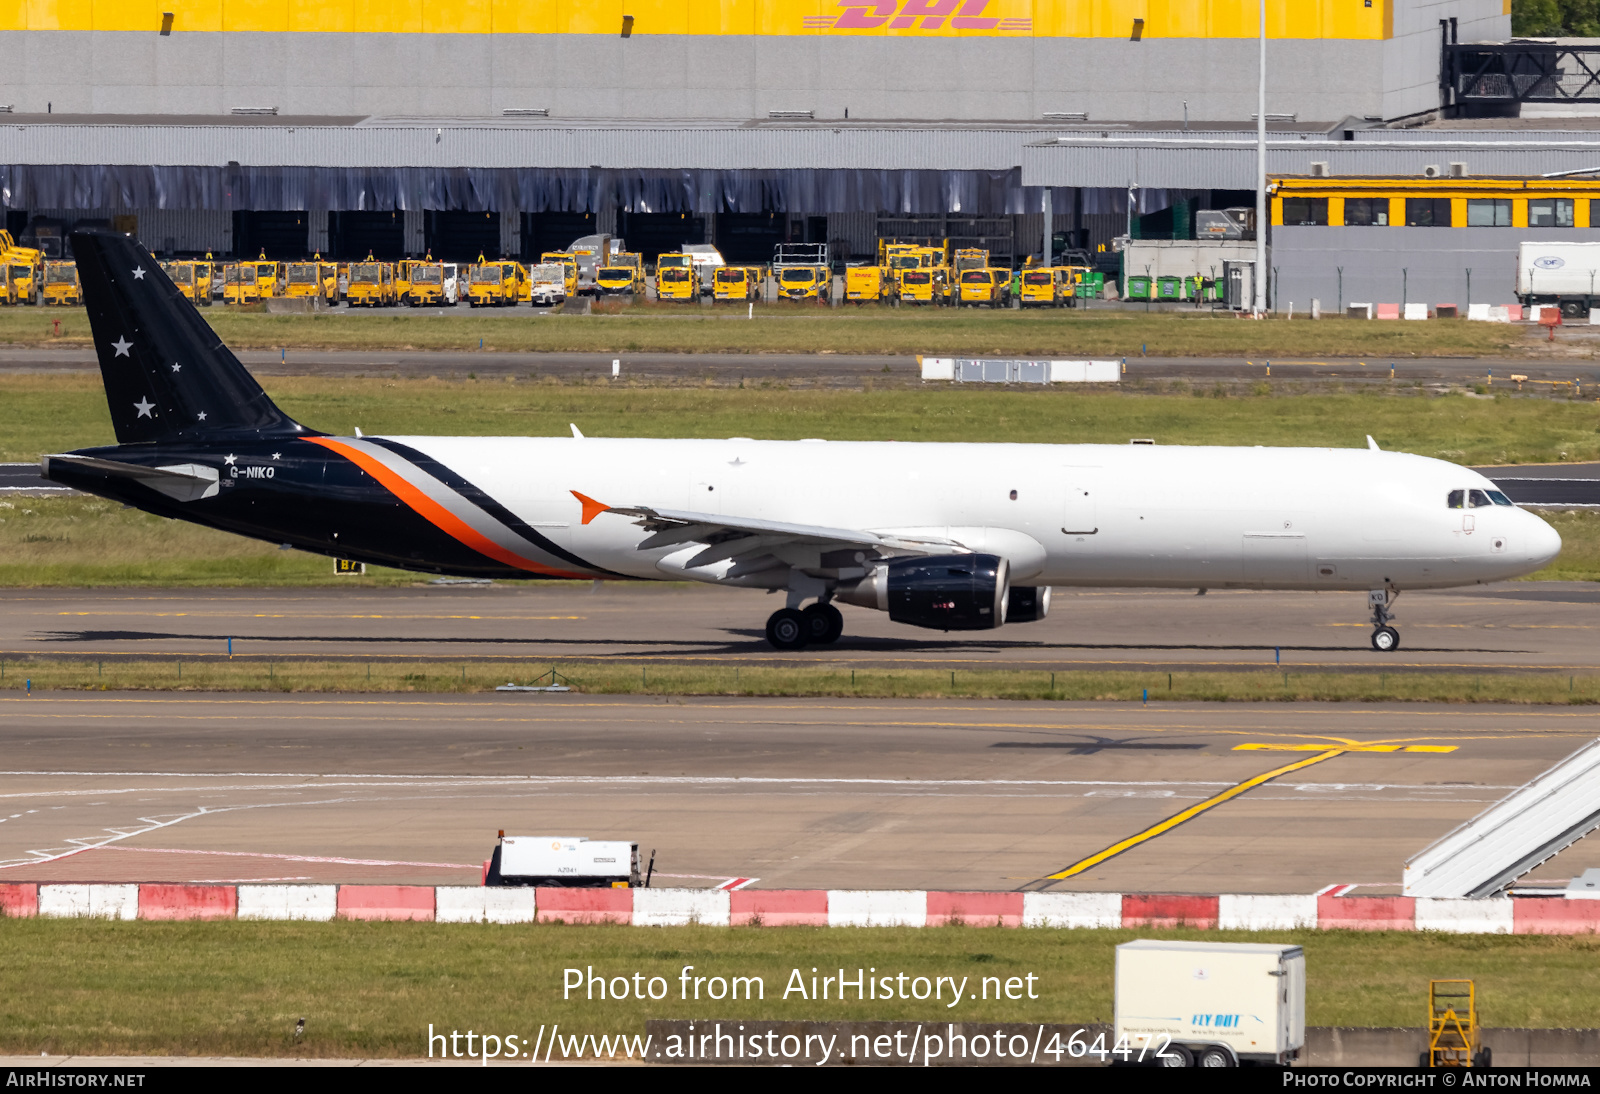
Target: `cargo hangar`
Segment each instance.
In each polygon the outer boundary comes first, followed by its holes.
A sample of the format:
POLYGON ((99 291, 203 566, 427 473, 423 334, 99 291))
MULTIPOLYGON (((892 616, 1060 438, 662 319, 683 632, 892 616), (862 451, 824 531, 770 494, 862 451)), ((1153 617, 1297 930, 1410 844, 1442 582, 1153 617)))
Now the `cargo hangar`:
MULTIPOLYGON (((1115 256, 1125 239, 1192 238, 1196 211, 1254 203, 1257 0, 1186 4, 1131 0, 733 0, 561 3, 533 10, 501 0, 449 4, 227 0, 31 0, 0 15, 0 41, 16 61, 0 73, 0 203, 12 235, 47 246, 78 222, 110 223, 135 233, 157 253, 359 256, 529 257, 596 230, 622 236, 647 258, 686 242, 714 242, 731 261, 763 261, 777 242, 827 242, 838 264, 871 256, 878 238, 940 238, 990 249, 999 264, 1069 245, 1115 256)), ((1595 59, 1580 43, 1510 41, 1509 0, 1270 0, 1266 7, 1269 176, 1367 180, 1366 199, 1275 199, 1268 284, 1275 300, 1460 299, 1463 270, 1484 293, 1510 279, 1517 238, 1549 230, 1591 239, 1588 197, 1563 196, 1568 219, 1547 229, 1519 194, 1484 225, 1461 186, 1600 167, 1599 124, 1577 115, 1600 111, 1595 59), (1379 190, 1395 212, 1381 221, 1347 219, 1379 190), (1403 286, 1389 287, 1397 252, 1421 251, 1403 286), (1462 220, 1411 217, 1427 201, 1462 220)))

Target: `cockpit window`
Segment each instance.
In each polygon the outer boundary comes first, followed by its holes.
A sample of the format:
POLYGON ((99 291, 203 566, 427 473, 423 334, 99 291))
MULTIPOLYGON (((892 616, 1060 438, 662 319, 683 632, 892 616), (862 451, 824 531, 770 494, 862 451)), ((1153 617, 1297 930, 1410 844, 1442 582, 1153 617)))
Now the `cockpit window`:
POLYGON ((1468 508, 1487 507, 1492 504, 1487 495, 1483 490, 1473 489, 1468 492, 1468 508))
POLYGON ((1447 499, 1447 507, 1451 509, 1461 509, 1465 507, 1465 490, 1454 490, 1449 492, 1447 499))
POLYGON ((1495 490, 1491 490, 1486 492, 1495 505, 1506 506, 1510 507, 1515 505, 1507 495, 1500 491, 1495 490))

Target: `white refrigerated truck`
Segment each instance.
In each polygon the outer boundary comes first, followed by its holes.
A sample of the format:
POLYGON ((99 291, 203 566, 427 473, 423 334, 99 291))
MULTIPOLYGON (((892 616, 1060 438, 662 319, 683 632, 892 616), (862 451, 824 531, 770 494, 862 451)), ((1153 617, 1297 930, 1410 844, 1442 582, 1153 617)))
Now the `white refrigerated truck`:
POLYGON ((1298 1057, 1305 1043, 1305 961, 1302 948, 1294 945, 1138 940, 1116 946, 1114 1017, 1116 1044, 1163 1066, 1236 1066, 1242 1062, 1286 1064, 1298 1057))
POLYGON ((1569 319, 1587 316, 1591 308, 1600 298, 1600 242, 1524 242, 1519 245, 1515 295, 1524 306, 1555 305, 1560 307, 1562 316, 1569 319))

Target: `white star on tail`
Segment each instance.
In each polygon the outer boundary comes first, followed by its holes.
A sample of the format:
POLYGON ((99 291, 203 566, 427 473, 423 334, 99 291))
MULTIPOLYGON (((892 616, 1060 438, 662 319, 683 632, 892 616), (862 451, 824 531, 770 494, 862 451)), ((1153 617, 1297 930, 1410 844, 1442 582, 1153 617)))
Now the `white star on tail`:
POLYGON ((181 364, 177 363, 172 364, 172 372, 177 373, 181 371, 181 364))
POLYGON ((155 404, 149 402, 147 397, 134 404, 139 413, 138 417, 153 417, 151 412, 155 404))
POLYGON ((144 278, 145 272, 142 267, 137 267, 132 272, 135 279, 141 280, 144 278))
POLYGON ((199 412, 197 416, 199 421, 205 421, 207 416, 206 412, 199 412))
POLYGON ((116 356, 129 356, 129 351, 133 344, 120 336, 117 342, 112 343, 116 356))

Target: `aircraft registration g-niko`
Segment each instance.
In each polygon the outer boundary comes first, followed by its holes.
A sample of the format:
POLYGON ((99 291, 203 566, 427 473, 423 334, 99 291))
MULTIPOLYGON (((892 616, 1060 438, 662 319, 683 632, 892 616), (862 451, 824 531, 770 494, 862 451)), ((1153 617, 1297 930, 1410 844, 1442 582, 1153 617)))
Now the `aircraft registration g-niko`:
POLYGON ((1559 534, 1471 469, 1369 446, 1349 449, 1123 445, 628 439, 511 437, 337 437, 302 426, 279 410, 139 243, 115 232, 74 232, 73 245, 118 445, 42 457, 45 478, 154 513, 334 557, 431 573, 496 578, 684 579, 786 592, 786 604, 766 623, 769 642, 784 650, 837 640, 844 624, 834 601, 886 611, 895 622, 946 631, 983 630, 1045 618, 1051 586, 1166 587, 1368 591, 1377 651, 1399 647, 1389 608, 1400 590, 1475 585, 1537 571, 1560 552, 1559 534))

